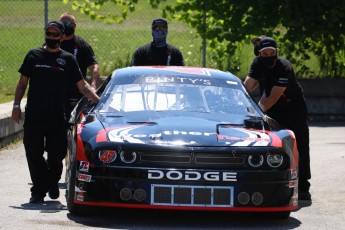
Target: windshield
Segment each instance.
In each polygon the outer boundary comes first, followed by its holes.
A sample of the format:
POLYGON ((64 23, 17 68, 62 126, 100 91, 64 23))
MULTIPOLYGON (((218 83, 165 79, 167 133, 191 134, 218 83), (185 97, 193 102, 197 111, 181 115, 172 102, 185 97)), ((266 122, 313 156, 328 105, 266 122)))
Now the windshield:
POLYGON ((239 114, 243 115, 256 116, 258 115, 251 103, 253 103, 243 89, 243 87, 235 82, 222 85, 218 84, 213 85, 210 83, 206 84, 195 84, 195 82, 170 82, 141 81, 140 83, 122 84, 113 84, 105 91, 100 104, 96 108, 100 113, 115 112, 128 112, 151 111, 182 111, 189 112, 212 113, 239 114))

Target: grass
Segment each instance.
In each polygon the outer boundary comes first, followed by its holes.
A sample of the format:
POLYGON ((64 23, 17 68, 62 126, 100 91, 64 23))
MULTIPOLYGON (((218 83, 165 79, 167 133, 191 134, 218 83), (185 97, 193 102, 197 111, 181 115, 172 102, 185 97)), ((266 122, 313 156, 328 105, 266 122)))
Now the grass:
MULTIPOLYGON (((161 16, 161 10, 151 8, 147 1, 141 0, 134 13, 129 14, 127 20, 120 24, 107 24, 96 21, 92 21, 89 17, 71 9, 71 3, 64 6, 61 0, 50 0, 48 3, 48 16, 49 20, 56 20, 65 11, 71 12, 76 16, 77 22, 77 28, 76 33, 88 41, 93 48, 99 63, 102 76, 107 76, 116 68, 128 66, 132 55, 136 48, 151 41, 151 25, 152 19, 161 16)), ((0 41, 0 103, 7 102, 13 100, 16 85, 19 78, 18 70, 26 54, 30 49, 38 47, 44 42, 44 1, 40 0, 0 0, 0 28, 1 32, 0 41)), ((186 65, 195 66, 202 66, 201 39, 195 31, 182 22, 169 21, 169 27, 168 42, 176 46, 182 51, 186 65)), ((241 65, 238 69, 237 73, 240 78, 245 77, 254 56, 253 54, 252 45, 248 43, 238 54, 241 61, 241 65)), ((99 12, 116 14, 120 13, 120 9, 113 4, 109 3, 99 12)), ((208 56, 206 66, 214 67, 208 56)), ((169 4, 176 1, 170 0, 169 4)))
MULTIPOLYGON (((93 21, 87 16, 75 11, 71 11, 71 4, 67 5, 63 5, 61 1, 49 1, 48 15, 49 20, 58 19, 61 14, 66 11, 71 12, 75 15, 78 23, 76 33, 81 36, 91 44, 97 57, 99 63, 102 76, 107 76, 113 70, 119 67, 128 66, 132 55, 136 48, 151 41, 151 23, 153 18, 161 16, 161 11, 158 9, 152 9, 146 1, 141 1, 137 7, 135 12, 130 14, 125 22, 121 24, 106 24, 101 22, 93 21)), ((13 100, 15 89, 19 76, 18 70, 26 54, 30 49, 38 47, 44 42, 44 1, 38 0, 34 1, 16 0, 7 1, 2 0, 0 3, 0 28, 1 32, 0 41, 0 103, 7 102, 13 100)), ((197 34, 183 23, 171 21, 169 24, 168 42, 180 48, 184 55, 186 65, 195 65, 199 66, 201 63, 201 50, 200 48, 201 40, 197 34)), ((120 11, 112 4, 101 9, 113 12, 120 11)))

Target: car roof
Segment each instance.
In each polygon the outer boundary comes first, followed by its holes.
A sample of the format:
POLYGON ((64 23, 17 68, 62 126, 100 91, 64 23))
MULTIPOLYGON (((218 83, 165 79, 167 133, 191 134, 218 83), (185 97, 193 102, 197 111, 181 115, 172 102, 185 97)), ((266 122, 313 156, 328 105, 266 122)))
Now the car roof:
POLYGON ((132 67, 127 67, 115 70, 113 73, 113 77, 119 77, 127 75, 150 75, 157 74, 161 75, 174 76, 179 75, 192 77, 205 78, 211 78, 209 77, 228 80, 235 81, 242 81, 238 77, 229 72, 219 70, 210 68, 197 67, 185 66, 134 66, 132 67))

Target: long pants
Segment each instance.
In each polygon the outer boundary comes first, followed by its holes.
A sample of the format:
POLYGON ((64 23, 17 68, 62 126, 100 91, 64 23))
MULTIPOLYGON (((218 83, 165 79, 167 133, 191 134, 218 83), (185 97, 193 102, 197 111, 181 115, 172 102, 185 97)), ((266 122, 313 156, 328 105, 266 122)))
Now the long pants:
POLYGON ((31 188, 31 194, 43 197, 44 198, 50 187, 57 184, 61 177, 63 166, 63 159, 65 158, 67 150, 67 143, 66 124, 64 120, 58 121, 54 121, 31 120, 25 119, 24 126, 24 136, 23 141, 26 153, 27 160, 31 178, 33 185, 31 188), (47 161, 44 157, 44 151, 47 150, 47 161))
POLYGON ((309 130, 307 116, 307 111, 305 107, 302 107, 298 110, 294 110, 284 111, 272 113, 266 113, 274 119, 284 127, 289 129, 293 131, 295 135, 297 144, 297 148, 299 153, 299 190, 302 192, 309 192, 310 182, 307 180, 311 179, 310 161, 309 134, 309 130))

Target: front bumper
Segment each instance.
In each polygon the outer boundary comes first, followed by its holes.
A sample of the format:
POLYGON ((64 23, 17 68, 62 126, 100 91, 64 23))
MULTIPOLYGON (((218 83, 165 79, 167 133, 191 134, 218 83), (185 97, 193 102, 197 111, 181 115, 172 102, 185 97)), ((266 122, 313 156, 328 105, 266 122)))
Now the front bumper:
POLYGON ((185 170, 152 168, 90 168, 89 172, 81 171, 77 171, 74 202, 78 204, 88 205, 118 207, 139 208, 172 209, 191 209, 214 210, 263 212, 280 211, 287 211, 296 209, 298 205, 298 191, 296 173, 296 169, 292 169, 285 171, 244 171, 216 170, 185 170))

